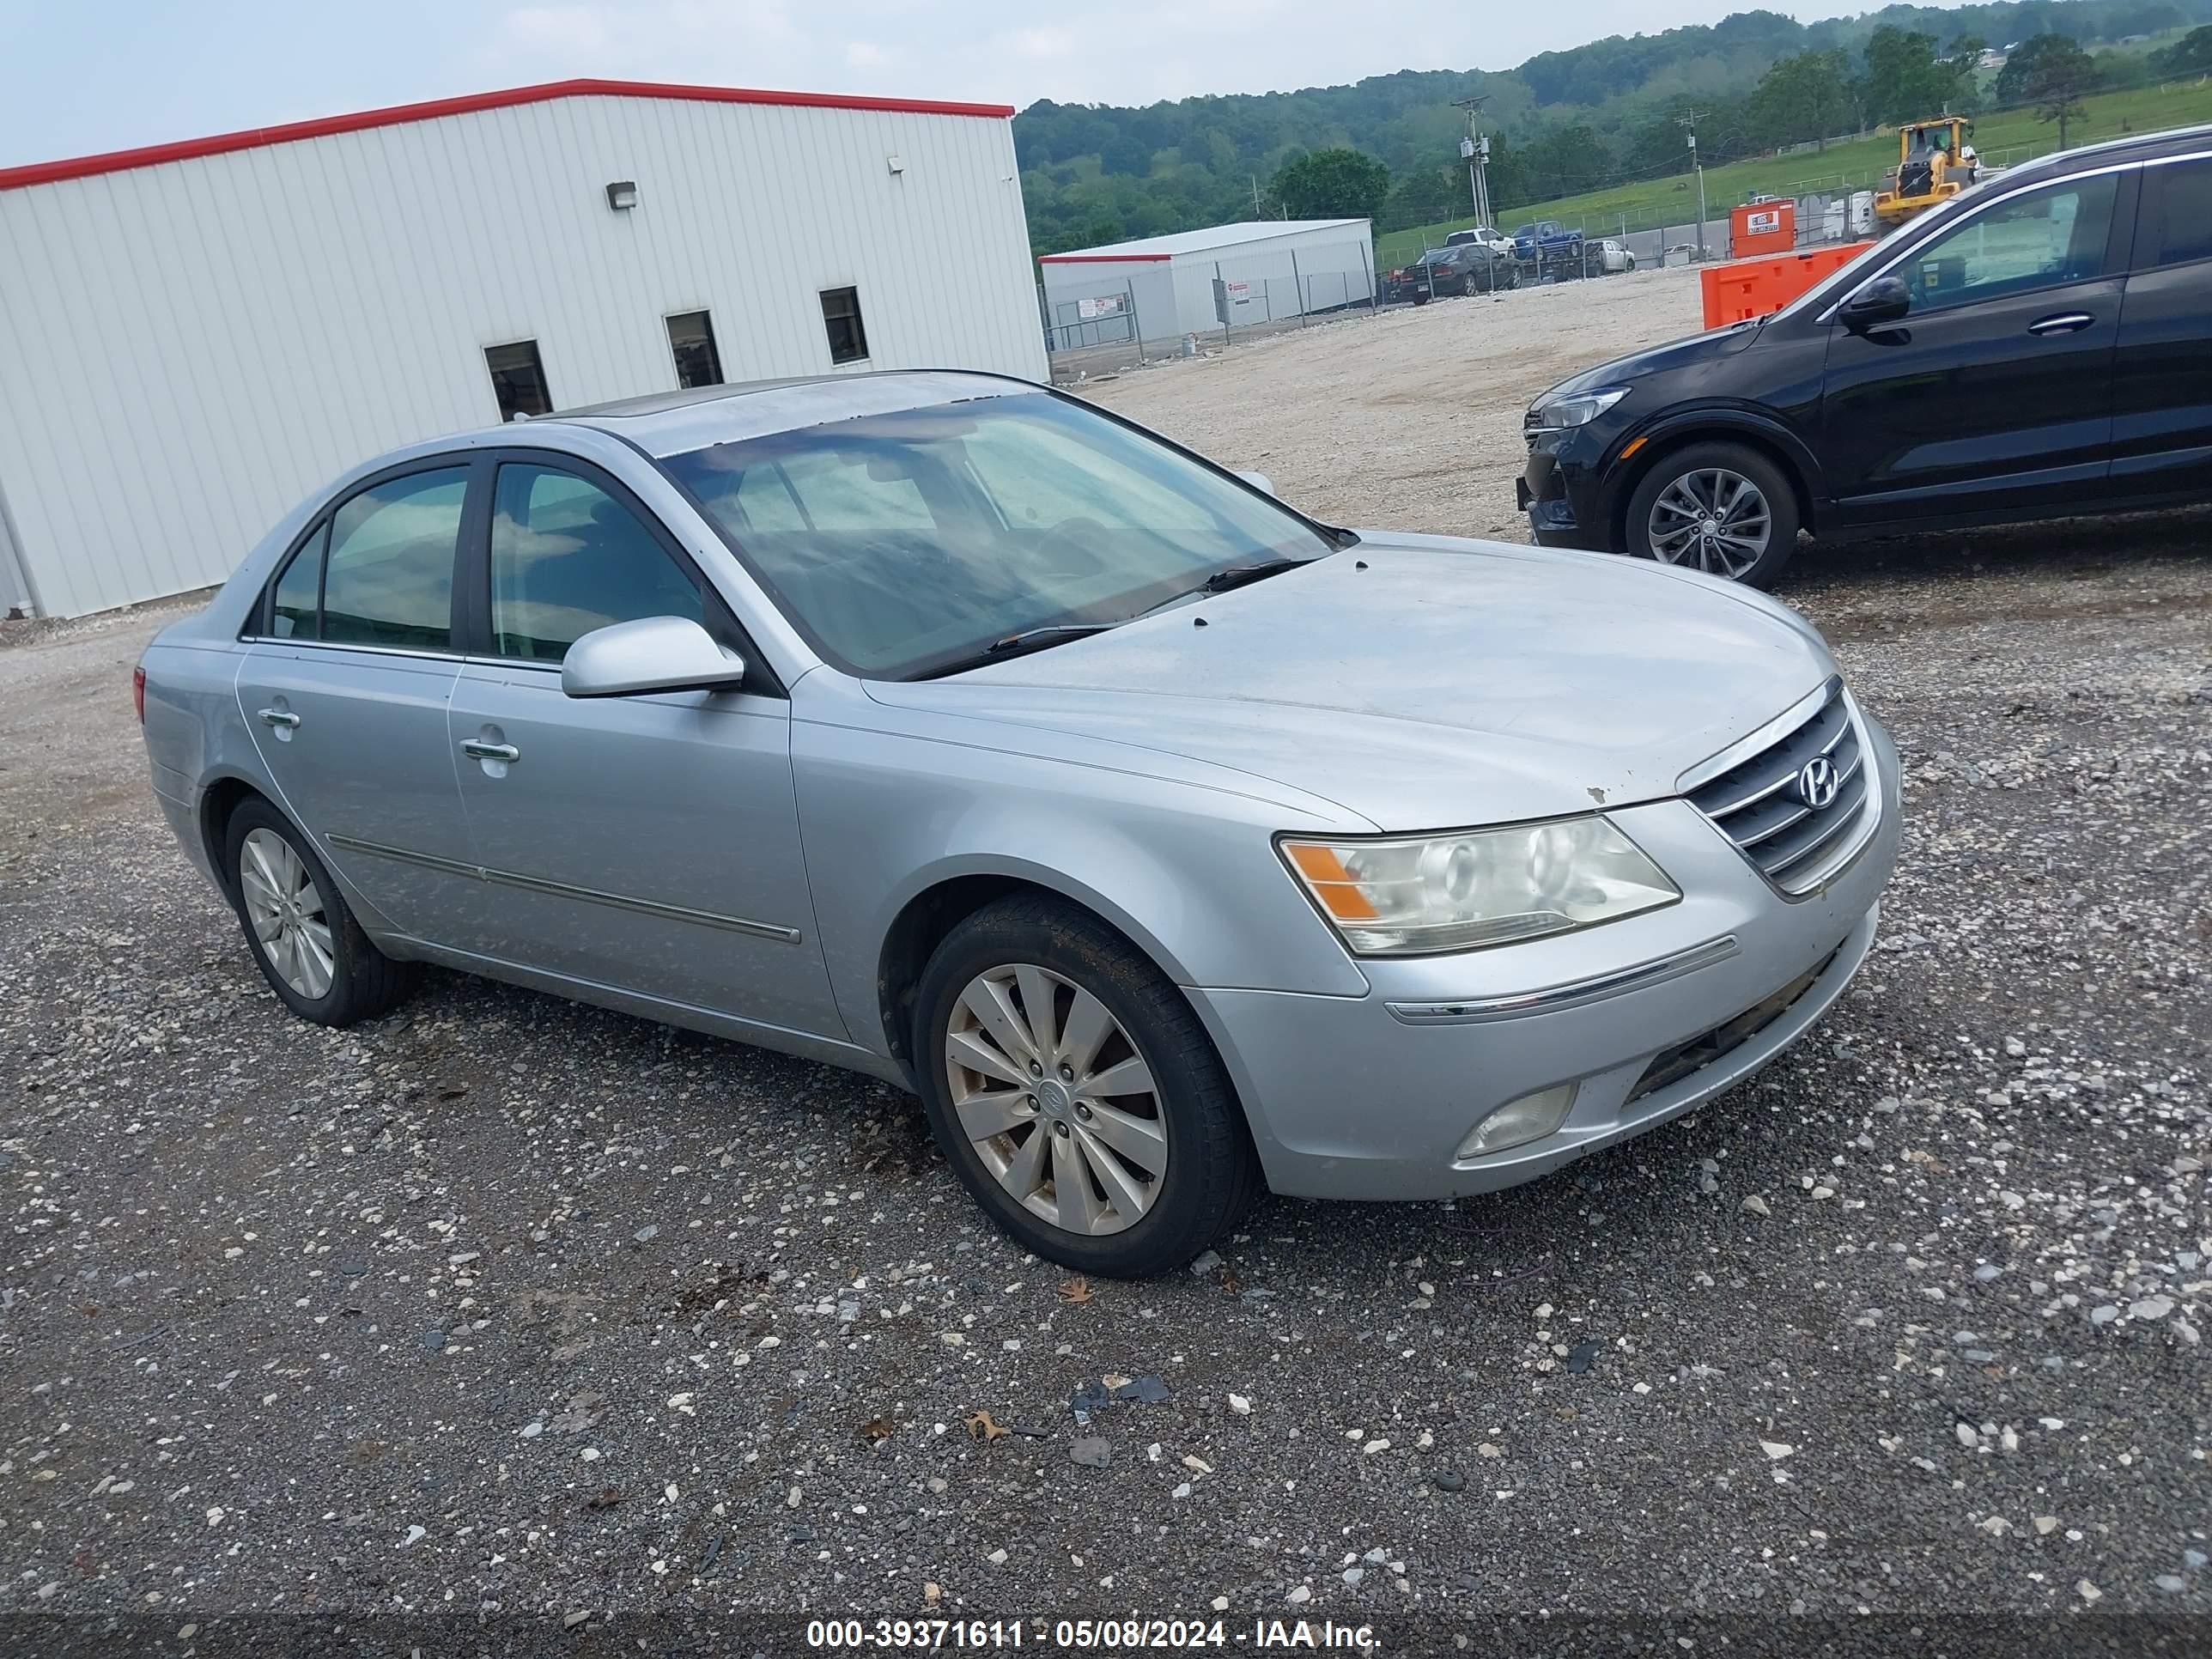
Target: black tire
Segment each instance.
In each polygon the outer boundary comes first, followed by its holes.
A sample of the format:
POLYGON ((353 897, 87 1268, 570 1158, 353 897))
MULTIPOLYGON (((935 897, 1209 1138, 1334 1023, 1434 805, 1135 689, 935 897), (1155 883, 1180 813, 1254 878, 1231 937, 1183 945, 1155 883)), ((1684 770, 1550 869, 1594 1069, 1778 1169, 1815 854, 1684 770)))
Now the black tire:
MULTIPOLYGON (((1766 547, 1750 566, 1730 578, 1762 589, 1770 586, 1785 567, 1796 546, 1801 520, 1796 491, 1784 472, 1761 452, 1739 443, 1711 440, 1692 443, 1664 454, 1646 472, 1629 500, 1625 526, 1626 551, 1634 556, 1656 558, 1649 533, 1652 511, 1661 495, 1675 481, 1701 471, 1720 470, 1735 473, 1755 486, 1767 506, 1769 523, 1766 547)), ((1675 561, 1692 569, 1703 568, 1692 558, 1675 561)), ((1710 574, 1727 575, 1730 573, 1717 569, 1710 574)))
POLYGON ((250 798, 234 810, 226 829, 224 848, 226 883, 250 951, 271 988, 291 1012, 311 1023, 340 1028, 386 1013, 410 994, 420 981, 419 964, 388 958, 368 939, 314 850, 295 826, 266 801, 250 798), (313 883, 331 941, 332 962, 328 988, 319 996, 307 996, 288 981, 255 930, 242 890, 241 862, 248 836, 258 829, 279 836, 300 860, 313 883))
MULTIPOLYGON (((961 923, 940 944, 923 972, 915 1000, 913 1052, 925 1110, 944 1155, 981 1208, 1026 1249, 1078 1272, 1114 1278, 1146 1278, 1175 1269, 1222 1238, 1237 1224, 1262 1189, 1261 1176, 1243 1114, 1221 1060, 1188 1000, 1152 963, 1097 917, 1064 901, 1025 894, 996 902, 961 923), (1093 1236, 1059 1227, 1024 1206, 986 1164, 963 1130, 952 1104, 946 1048, 950 1024, 962 994, 977 976, 1017 963, 1041 967, 1096 997, 1120 1025, 1152 1076, 1167 1142, 1166 1170, 1142 1217, 1120 1231, 1093 1236)), ((1048 1133, 1041 1120, 1027 1128, 1028 1136, 1048 1133)))

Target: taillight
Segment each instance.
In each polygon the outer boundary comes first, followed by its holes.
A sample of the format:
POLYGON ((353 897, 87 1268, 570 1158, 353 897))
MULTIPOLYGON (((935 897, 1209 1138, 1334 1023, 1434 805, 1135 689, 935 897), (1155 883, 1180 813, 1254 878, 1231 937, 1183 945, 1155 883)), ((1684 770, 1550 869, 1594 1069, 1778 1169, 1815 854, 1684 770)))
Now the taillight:
POLYGON ((138 722, 143 726, 145 716, 145 690, 146 677, 143 665, 134 667, 132 678, 132 691, 134 705, 138 722))

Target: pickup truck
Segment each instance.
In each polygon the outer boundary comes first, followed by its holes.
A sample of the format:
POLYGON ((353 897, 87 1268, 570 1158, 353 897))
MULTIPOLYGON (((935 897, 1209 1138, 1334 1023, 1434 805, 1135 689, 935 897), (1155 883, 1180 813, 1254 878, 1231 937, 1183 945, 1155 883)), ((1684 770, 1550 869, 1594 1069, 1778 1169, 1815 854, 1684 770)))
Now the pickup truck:
POLYGON ((1513 240, 1516 257, 1525 262, 1534 262, 1540 257, 1546 263, 1569 262, 1579 265, 1583 252, 1583 234, 1580 228, 1567 229, 1555 221, 1547 220, 1525 225, 1516 230, 1513 240))

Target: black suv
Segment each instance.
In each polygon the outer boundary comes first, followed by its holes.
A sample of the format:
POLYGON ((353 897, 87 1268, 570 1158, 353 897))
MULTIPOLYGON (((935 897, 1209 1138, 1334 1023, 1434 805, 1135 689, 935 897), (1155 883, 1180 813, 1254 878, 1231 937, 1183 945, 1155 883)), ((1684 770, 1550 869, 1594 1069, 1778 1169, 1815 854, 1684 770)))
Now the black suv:
POLYGON ((1540 544, 1646 556, 1764 586, 1781 570, 1802 528, 1822 538, 2201 501, 2212 493, 2212 125, 2072 149, 1999 173, 1899 230, 1775 314, 1650 349, 1579 374, 1539 397, 1524 418, 1528 460, 1516 492, 1540 544))

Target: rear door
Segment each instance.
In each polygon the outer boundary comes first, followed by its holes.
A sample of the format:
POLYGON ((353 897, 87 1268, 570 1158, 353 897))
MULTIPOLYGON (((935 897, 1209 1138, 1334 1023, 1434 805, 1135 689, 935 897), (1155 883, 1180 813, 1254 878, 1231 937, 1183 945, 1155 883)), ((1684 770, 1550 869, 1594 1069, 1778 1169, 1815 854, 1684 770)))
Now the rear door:
POLYGON ((2112 488, 2117 496, 2201 495, 2212 487, 2212 158, 2193 158, 2145 166, 2133 261, 2121 313, 2113 374, 2112 488))
POLYGON ((392 930, 432 939, 473 884, 464 863, 468 846, 447 734, 447 703, 460 666, 453 629, 454 572, 472 470, 466 459, 447 458, 394 470, 368 481, 302 536, 261 602, 237 685, 241 711, 286 811, 336 873, 392 930))
POLYGON ((464 605, 473 653, 456 682, 442 747, 458 769, 472 859, 487 878, 465 950, 545 972, 813 1035, 843 1038, 813 921, 790 764, 790 702, 672 535, 616 478, 578 459, 544 452, 512 451, 496 456, 486 530, 465 558, 464 605), (661 615, 698 621, 744 657, 754 673, 740 689, 578 700, 562 694, 560 662, 574 640, 599 626, 661 615))
POLYGON ((1901 323, 1857 331, 1832 324, 1822 412, 1823 457, 1838 521, 1858 525, 2065 508, 2104 500, 2112 443, 2112 374, 2137 179, 2132 171, 2079 175, 1991 204, 1915 248, 1889 272, 1905 280, 1914 306, 1901 323))

